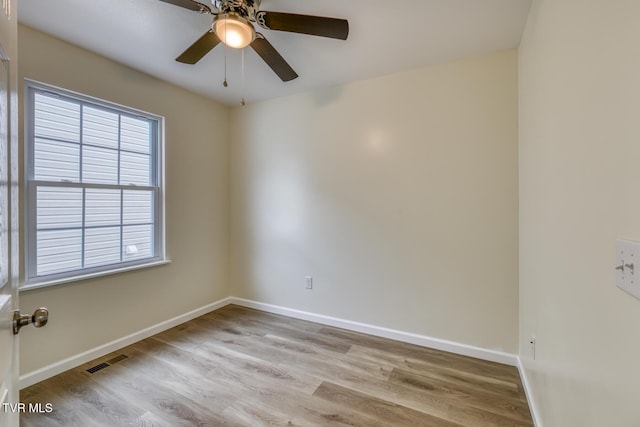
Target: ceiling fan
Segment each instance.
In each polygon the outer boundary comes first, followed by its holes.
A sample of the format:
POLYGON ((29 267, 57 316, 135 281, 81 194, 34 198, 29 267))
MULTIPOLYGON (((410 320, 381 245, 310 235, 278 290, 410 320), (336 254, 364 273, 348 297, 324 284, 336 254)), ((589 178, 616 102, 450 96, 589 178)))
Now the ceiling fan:
POLYGON ((193 0, 161 0, 161 1, 214 17, 212 27, 201 37, 176 58, 176 61, 188 64, 195 64, 210 51, 220 43, 232 48, 243 48, 249 45, 284 82, 298 78, 297 74, 286 61, 261 33, 255 31, 254 23, 265 29, 312 35, 343 40, 347 39, 349 31, 349 25, 347 20, 341 19, 259 10, 261 0, 211 0, 215 10, 204 4, 193 0))

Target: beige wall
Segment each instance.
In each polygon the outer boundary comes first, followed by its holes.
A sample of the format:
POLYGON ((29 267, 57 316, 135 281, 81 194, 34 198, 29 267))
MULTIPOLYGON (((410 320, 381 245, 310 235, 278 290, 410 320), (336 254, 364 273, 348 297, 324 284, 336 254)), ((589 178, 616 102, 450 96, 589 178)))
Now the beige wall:
POLYGON ((544 427, 639 426, 640 342, 640 301, 616 288, 614 270, 616 237, 640 240, 640 46, 640 2, 635 0, 536 0, 534 4, 520 50, 520 350, 544 427), (536 361, 532 360, 527 339, 535 333, 537 339, 536 361))
POLYGON ((19 79, 28 78, 165 116, 166 135, 166 237, 167 255, 173 262, 168 265, 21 293, 21 310, 28 311, 45 304, 51 311, 51 322, 44 330, 26 329, 20 334, 21 372, 28 372, 137 331, 228 296, 228 138, 227 133, 228 109, 211 101, 25 27, 19 27, 19 79))
POLYGON ((388 76, 263 102, 231 111, 232 281, 235 296, 493 349, 516 352, 518 328, 517 251, 517 53, 511 50, 469 60, 422 68, 388 76), (314 276, 314 290, 304 289, 304 275, 314 276))

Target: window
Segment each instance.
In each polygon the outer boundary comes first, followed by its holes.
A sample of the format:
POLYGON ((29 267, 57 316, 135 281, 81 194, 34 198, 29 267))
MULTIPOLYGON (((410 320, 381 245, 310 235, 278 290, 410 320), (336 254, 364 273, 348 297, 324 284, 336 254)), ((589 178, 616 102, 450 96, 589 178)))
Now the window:
POLYGON ((27 215, 26 276, 27 284, 62 281, 78 277, 120 270, 163 261, 162 203, 161 118, 127 108, 35 83, 28 82, 26 92, 26 138, 26 209, 27 215))

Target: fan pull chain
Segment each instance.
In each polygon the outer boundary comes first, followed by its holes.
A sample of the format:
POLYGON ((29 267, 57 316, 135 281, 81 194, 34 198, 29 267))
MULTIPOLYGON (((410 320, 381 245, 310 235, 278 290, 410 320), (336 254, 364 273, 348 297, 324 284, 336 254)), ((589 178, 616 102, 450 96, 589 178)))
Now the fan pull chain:
POLYGON ((225 44, 224 49, 224 80, 223 85, 225 88, 228 87, 227 76, 227 47, 225 44))
POLYGON ((226 19, 224 22, 224 36, 225 40, 224 47, 224 80, 223 85, 225 88, 228 87, 227 76, 227 55, 226 34, 226 19))
POLYGON ((245 48, 243 48, 242 51, 242 71, 241 76, 242 74, 242 79, 241 92, 242 96, 241 103, 240 101, 241 106, 245 106, 244 91, 245 70, 245 48))

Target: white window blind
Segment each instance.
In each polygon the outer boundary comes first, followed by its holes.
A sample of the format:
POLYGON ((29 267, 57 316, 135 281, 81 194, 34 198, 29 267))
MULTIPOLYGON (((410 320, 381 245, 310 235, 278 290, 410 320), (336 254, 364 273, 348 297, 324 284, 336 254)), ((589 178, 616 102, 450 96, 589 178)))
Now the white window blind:
POLYGON ((160 131, 161 118, 127 108, 34 83, 27 86, 26 144, 27 178, 27 221, 26 268, 27 283, 56 280, 162 260, 162 207, 160 131))

